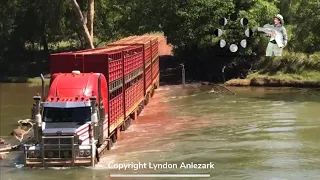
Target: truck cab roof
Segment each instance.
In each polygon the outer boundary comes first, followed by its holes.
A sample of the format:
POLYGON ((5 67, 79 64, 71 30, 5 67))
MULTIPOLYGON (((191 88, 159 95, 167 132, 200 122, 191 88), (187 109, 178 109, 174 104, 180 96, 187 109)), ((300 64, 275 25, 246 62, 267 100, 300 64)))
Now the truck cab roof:
POLYGON ((56 102, 75 102, 88 101, 92 95, 98 95, 98 80, 101 76, 101 81, 102 97, 107 98, 107 84, 105 76, 101 73, 82 73, 78 71, 74 71, 71 73, 56 73, 52 75, 49 92, 47 97, 47 101, 56 102))

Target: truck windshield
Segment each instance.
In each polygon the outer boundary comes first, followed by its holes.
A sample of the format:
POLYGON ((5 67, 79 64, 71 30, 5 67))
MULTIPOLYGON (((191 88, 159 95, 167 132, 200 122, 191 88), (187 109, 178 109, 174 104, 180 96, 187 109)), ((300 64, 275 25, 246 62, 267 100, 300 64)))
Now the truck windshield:
POLYGON ((90 107, 86 107, 68 108, 59 108, 45 107, 44 110, 43 117, 44 115, 44 122, 75 122, 84 123, 90 121, 91 114, 91 110, 90 107))

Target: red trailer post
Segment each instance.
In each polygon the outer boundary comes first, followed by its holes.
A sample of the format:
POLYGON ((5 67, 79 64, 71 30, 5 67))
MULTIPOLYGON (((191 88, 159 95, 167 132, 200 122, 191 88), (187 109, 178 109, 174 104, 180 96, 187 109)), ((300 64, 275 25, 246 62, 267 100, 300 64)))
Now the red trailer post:
MULTIPOLYGON (((160 76, 159 75, 159 45, 158 38, 156 36, 148 35, 144 35, 152 38, 151 42, 152 44, 152 82, 155 86, 155 88, 159 87, 160 76)), ((152 94, 153 96, 153 93, 152 94)))
POLYGON ((144 36, 140 36, 140 38, 148 38, 149 41, 150 39, 151 49, 151 63, 150 61, 151 70, 150 77, 152 88, 150 92, 150 96, 152 97, 154 93, 154 89, 158 88, 159 86, 160 77, 159 74, 159 53, 158 51, 159 47, 158 37, 153 35, 142 35, 144 36))

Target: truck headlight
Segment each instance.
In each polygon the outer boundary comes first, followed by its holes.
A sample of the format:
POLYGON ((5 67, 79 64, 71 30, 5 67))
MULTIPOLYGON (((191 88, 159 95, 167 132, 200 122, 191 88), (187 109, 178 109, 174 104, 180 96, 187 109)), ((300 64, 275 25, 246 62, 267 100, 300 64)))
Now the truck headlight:
POLYGON ((84 154, 84 150, 80 150, 79 154, 81 155, 79 156, 83 156, 84 154))
POLYGON ((33 158, 34 156, 35 158, 35 151, 30 151, 29 153, 29 157, 33 158))
POLYGON ((51 157, 49 158, 53 157, 54 154, 53 151, 49 151, 51 152, 48 152, 48 157, 51 157))
POLYGON ((28 154, 29 157, 32 158, 37 158, 41 156, 41 155, 40 151, 30 151, 28 154))
POLYGON ((68 157, 69 156, 69 152, 67 151, 66 151, 62 154, 66 157, 68 157))
POLYGON ((40 151, 36 151, 35 153, 35 157, 40 157, 41 155, 40 151))
POLYGON ((89 156, 91 154, 90 150, 86 150, 85 153, 86 156, 89 156))

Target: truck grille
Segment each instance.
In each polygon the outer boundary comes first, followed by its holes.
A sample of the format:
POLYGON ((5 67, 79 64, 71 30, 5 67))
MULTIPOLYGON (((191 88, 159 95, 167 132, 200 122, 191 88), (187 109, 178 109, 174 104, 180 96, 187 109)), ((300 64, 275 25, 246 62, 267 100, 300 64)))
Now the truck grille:
POLYGON ((45 154, 45 158, 72 158, 72 150, 45 150, 44 153, 45 154))
POLYGON ((63 144, 68 145, 66 144, 72 145, 72 139, 70 138, 50 138, 48 139, 44 139, 44 144, 63 144))
POLYGON ((66 136, 68 137, 60 136, 55 137, 50 136, 52 137, 43 137, 43 144, 44 158, 72 158, 72 151, 74 144, 73 144, 75 139, 74 136, 66 136))

